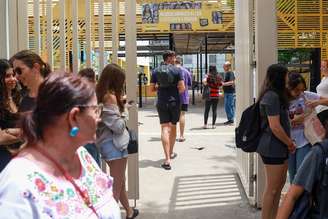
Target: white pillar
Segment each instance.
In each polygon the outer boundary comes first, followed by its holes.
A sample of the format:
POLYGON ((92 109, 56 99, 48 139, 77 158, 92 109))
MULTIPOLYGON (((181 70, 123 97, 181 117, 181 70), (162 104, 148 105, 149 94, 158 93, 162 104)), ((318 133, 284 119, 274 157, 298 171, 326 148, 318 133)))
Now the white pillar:
POLYGON ((116 63, 118 62, 118 58, 119 40, 119 15, 120 17, 119 8, 119 1, 117 0, 112 0, 112 63, 116 63))
POLYGON ((18 48, 19 50, 23 50, 28 49, 28 38, 29 40, 28 33, 28 8, 27 10, 28 5, 28 1, 24 0, 18 0, 17 14, 18 34, 18 48))
POLYGON ((59 4, 60 12, 60 27, 59 25, 60 31, 59 29, 60 35, 60 69, 62 70, 66 70, 66 32, 66 24, 65 26, 66 20, 66 12, 65 14, 66 7, 65 0, 60 0, 59 4))
POLYGON ((99 20, 98 24, 99 32, 99 72, 103 72, 102 71, 104 67, 104 53, 105 49, 104 40, 104 0, 99 0, 99 15, 98 13, 99 20))
MULTIPOLYGON (((125 40, 126 62, 126 70, 127 96, 128 100, 134 100, 136 103, 137 93, 136 95, 137 79, 137 57, 136 34, 136 1, 125 0, 125 40)), ((134 154, 129 156, 128 169, 128 193, 130 198, 139 199, 139 175, 138 154, 134 154)), ((138 129, 138 118, 137 107, 132 107, 129 112, 130 117, 128 125, 130 129, 137 131, 138 129)))
POLYGON ((47 31, 46 44, 48 60, 47 61, 49 65, 53 67, 53 21, 52 23, 53 18, 52 5, 52 0, 47 0, 46 5, 46 9, 47 27, 47 31))
POLYGON ((73 73, 76 74, 78 73, 79 69, 79 65, 78 42, 78 0, 72 0, 72 38, 72 49, 73 67, 73 73))
POLYGON ((0 58, 9 58, 9 48, 8 23, 8 0, 0 0, 0 58))
MULTIPOLYGON (((278 54, 277 45, 277 29, 276 6, 276 0, 256 0, 255 3, 255 42, 256 64, 256 77, 257 91, 258 91, 264 80, 268 66, 272 64, 277 63, 278 54)), ((258 202, 258 206, 260 207, 262 199, 262 195, 264 188, 265 183, 264 168, 261 160, 258 156, 256 160, 257 162, 256 168, 257 176, 257 183, 256 198, 258 202)))
POLYGON ((33 9, 34 29, 35 47, 35 51, 37 54, 41 54, 41 39, 40 22, 40 0, 34 0, 33 5, 33 9))
POLYGON ((85 7, 86 21, 85 19, 86 25, 86 60, 86 67, 91 67, 91 14, 94 14, 90 12, 93 11, 93 7, 91 7, 91 0, 86 0, 85 3, 85 7))
MULTIPOLYGON (((236 71, 235 69, 236 77, 236 122, 239 123, 240 118, 242 111, 252 104, 254 95, 253 92, 253 70, 252 66, 253 58, 253 33, 252 16, 254 8, 253 7, 253 0, 236 0, 235 3, 235 61, 236 71)), ((238 171, 246 193, 251 203, 254 204, 254 184, 252 180, 252 177, 254 173, 254 154, 245 153, 240 150, 237 151, 238 171)))
POLYGON ((18 29, 17 10, 17 0, 8 0, 8 20, 9 24, 8 26, 9 40, 8 38, 9 44, 9 55, 10 57, 16 53, 17 53, 19 49, 18 46, 18 29))

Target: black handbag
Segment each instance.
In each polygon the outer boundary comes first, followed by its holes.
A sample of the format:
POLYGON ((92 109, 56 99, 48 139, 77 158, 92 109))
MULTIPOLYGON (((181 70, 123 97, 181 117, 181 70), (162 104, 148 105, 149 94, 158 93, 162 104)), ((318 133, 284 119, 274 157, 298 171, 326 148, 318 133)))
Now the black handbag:
POLYGON ((205 85, 203 86, 202 99, 207 100, 211 99, 210 98, 210 87, 207 85, 205 85))
POLYGON ((138 153, 138 137, 136 132, 132 130, 130 130, 128 129, 129 134, 130 138, 127 149, 128 150, 128 154, 131 154, 138 153))

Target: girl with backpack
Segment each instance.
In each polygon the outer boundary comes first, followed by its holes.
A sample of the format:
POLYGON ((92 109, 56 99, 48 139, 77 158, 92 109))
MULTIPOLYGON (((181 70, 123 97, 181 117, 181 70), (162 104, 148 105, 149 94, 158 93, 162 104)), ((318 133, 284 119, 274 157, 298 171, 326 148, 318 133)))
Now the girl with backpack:
POLYGON ((279 204, 281 192, 286 180, 287 170, 288 167, 287 162, 289 152, 293 152, 295 149, 295 144, 290 137, 290 127, 287 110, 288 106, 288 102, 286 92, 286 84, 288 69, 280 64, 273 64, 268 68, 265 80, 262 86, 262 89, 259 96, 261 123, 262 131, 257 150, 263 161, 265 169, 266 183, 262 201, 262 219, 274 219, 276 216, 279 204))
POLYGON ((208 86, 208 93, 206 98, 205 99, 205 105, 204 120, 204 124, 203 128, 205 129, 209 128, 207 124, 210 109, 211 109, 212 106, 212 129, 216 128, 215 123, 216 123, 217 113, 217 107, 219 100, 219 89, 221 85, 222 87, 222 79, 219 75, 217 71, 216 66, 209 66, 209 73, 208 73, 203 81, 204 86, 208 86))
POLYGON ((301 74, 294 72, 290 73, 289 74, 288 86, 289 104, 289 115, 291 122, 291 138, 295 141, 296 147, 295 153, 290 153, 288 161, 288 169, 290 180, 290 182, 293 182, 296 173, 305 157, 310 150, 312 146, 306 138, 304 134, 304 122, 306 111, 311 110, 306 105, 308 101, 312 101, 319 100, 320 96, 317 94, 312 92, 306 91, 306 83, 304 79, 301 74))

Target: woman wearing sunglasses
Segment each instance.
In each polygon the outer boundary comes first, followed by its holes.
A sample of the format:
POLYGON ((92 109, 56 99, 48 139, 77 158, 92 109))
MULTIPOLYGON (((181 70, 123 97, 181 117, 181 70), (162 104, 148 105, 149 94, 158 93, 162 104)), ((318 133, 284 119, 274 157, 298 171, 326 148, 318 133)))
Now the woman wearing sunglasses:
POLYGON ((38 90, 39 86, 49 74, 50 74, 51 70, 49 65, 43 61, 39 55, 29 50, 22 50, 14 55, 10 60, 12 64, 14 71, 16 74, 17 78, 24 87, 26 88, 27 92, 23 97, 22 101, 19 107, 19 112, 24 112, 29 111, 33 109, 35 104, 35 100, 38 94, 38 90))
POLYGON ((89 83, 76 76, 70 76, 56 73, 46 79, 40 86, 34 110, 24 114, 22 124, 23 133, 27 144, 7 166, 0 175, 0 209, 1 215, 14 219, 23 218, 29 219, 38 218, 57 218, 120 219, 120 209, 113 196, 112 188, 113 182, 111 177, 103 173, 91 156, 81 145, 94 141, 97 124, 101 110, 101 106, 97 105, 97 100, 94 89, 89 83))
POLYGON ((10 160, 12 156, 11 157, 10 149, 18 149, 20 140, 18 137, 20 134, 20 130, 15 127, 19 117, 18 114, 18 107, 20 100, 20 94, 18 89, 17 82, 15 75, 8 61, 4 59, 0 59, 0 122, 0 173, 10 160))

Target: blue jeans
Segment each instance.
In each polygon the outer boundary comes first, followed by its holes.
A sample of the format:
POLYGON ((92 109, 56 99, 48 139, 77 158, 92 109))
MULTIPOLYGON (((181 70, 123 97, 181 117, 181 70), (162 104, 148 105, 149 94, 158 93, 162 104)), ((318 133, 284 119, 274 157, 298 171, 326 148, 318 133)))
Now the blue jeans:
POLYGON ((234 121, 235 113, 235 93, 224 93, 224 104, 225 110, 227 117, 228 121, 234 121))
POLYGON ((288 163, 288 171, 290 179, 290 183, 292 183, 297 172, 297 171, 301 165, 305 157, 311 149, 311 145, 310 143, 300 148, 297 148, 295 152, 296 153, 291 153, 289 154, 288 163))

